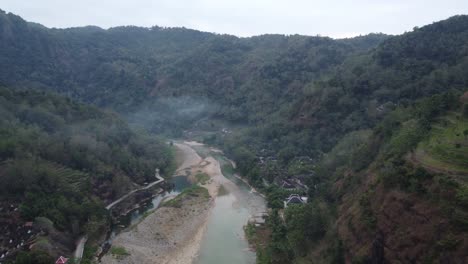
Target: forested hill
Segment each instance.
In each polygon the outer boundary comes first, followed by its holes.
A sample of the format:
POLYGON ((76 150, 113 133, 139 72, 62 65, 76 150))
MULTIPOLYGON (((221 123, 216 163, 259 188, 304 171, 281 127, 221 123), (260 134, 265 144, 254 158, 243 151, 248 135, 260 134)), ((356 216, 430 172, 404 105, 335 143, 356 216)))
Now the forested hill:
MULTIPOLYGON (((387 37, 383 35, 372 35, 354 39, 337 41, 329 38, 319 37, 268 35, 250 38, 239 38, 232 36, 207 33, 181 28, 159 28, 119 27, 106 30, 95 27, 90 27, 63 29, 50 29, 34 23, 28 23, 18 16, 0 12, 0 67, 0 81, 6 85, 16 87, 33 87, 57 91, 102 106, 111 106, 126 110, 162 96, 174 96, 189 95, 203 97, 207 96, 214 101, 226 101, 231 106, 240 101, 251 101, 263 96, 276 97, 286 95, 285 91, 295 91, 300 90, 301 85, 339 64, 350 54, 370 49, 387 37), (282 89, 286 85, 290 89, 282 89)), ((239 107, 232 111, 225 110, 229 118, 236 119, 234 112, 240 112, 237 118, 246 118, 246 114, 241 110, 245 107, 239 107)), ((272 104, 266 100, 266 104, 272 104)))
POLYGON ((349 57, 330 75, 319 81, 312 82, 305 87, 303 96, 290 113, 289 118, 295 121, 293 128, 300 129, 311 129, 316 139, 309 139, 317 145, 325 144, 325 149, 334 145, 336 141, 335 136, 341 137, 345 133, 353 130, 372 127, 388 113, 398 105, 411 103, 418 99, 452 90, 464 91, 468 86, 468 77, 465 73, 468 68, 468 16, 456 16, 444 21, 438 22, 399 36, 392 37, 384 41, 374 49, 366 53, 349 57))
POLYGON ((2 232, 0 250, 3 255, 7 252, 13 254, 12 248, 23 241, 27 241, 33 234, 23 232, 24 221, 46 222, 61 232, 65 232, 64 239, 60 239, 49 229, 49 237, 40 236, 41 243, 34 244, 36 249, 45 251, 54 256, 74 250, 74 239, 83 234, 100 236, 107 227, 108 214, 103 207, 134 188, 135 184, 153 181, 155 168, 161 168, 163 175, 171 170, 172 155, 167 145, 154 137, 149 137, 131 130, 125 122, 115 114, 72 101, 68 98, 41 91, 27 90, 14 90, 0 87, 0 225, 2 232), (49 244, 48 240, 58 240, 58 244, 49 244))

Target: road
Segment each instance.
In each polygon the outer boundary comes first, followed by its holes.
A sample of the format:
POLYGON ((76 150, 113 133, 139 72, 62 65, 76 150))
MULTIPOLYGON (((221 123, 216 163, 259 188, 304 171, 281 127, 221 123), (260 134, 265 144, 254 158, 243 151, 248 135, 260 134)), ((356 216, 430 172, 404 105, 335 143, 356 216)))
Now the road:
MULTIPOLYGON (((157 180, 143 187, 133 190, 106 206, 106 209, 109 210, 116 205, 134 193, 138 191, 145 190, 150 188, 157 184, 158 184, 164 181, 164 178, 161 177, 159 173, 159 169, 155 169, 155 177, 157 180)), ((79 239, 74 253, 74 257, 75 261, 79 264, 82 258, 84 250, 84 247, 88 239, 89 238, 85 235, 79 239)))
POLYGON ((74 254, 75 263, 79 264, 83 256, 84 248, 85 245, 88 239, 89 238, 85 235, 86 236, 82 236, 78 241, 74 254))
POLYGON ((164 177, 163 179, 159 174, 159 169, 156 169, 155 176, 157 179, 157 180, 151 183, 146 186, 133 190, 106 206, 106 209, 109 210, 116 205, 134 193, 138 191, 145 190, 150 188, 157 184, 158 184, 164 181, 164 177))

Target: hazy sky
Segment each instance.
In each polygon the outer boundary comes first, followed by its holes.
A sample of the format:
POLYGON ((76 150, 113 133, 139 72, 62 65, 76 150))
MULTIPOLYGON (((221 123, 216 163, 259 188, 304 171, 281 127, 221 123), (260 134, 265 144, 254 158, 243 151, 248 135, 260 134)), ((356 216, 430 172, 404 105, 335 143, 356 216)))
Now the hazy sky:
POLYGON ((0 0, 0 9, 17 14, 29 21, 37 22, 49 27, 66 27, 96 25, 105 28, 122 25, 184 27, 213 32, 247 36, 269 33, 317 35, 336 37, 347 37, 374 32, 397 34, 410 30, 415 26, 421 26, 459 14, 468 14, 468 0, 290 0, 286 1, 280 0, 72 0, 0 0))

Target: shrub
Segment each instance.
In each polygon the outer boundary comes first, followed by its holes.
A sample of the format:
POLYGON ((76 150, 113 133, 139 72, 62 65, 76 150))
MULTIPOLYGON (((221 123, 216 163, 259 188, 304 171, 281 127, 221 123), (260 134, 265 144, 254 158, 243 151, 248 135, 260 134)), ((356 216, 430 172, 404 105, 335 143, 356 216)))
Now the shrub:
POLYGON ((208 176, 206 173, 199 173, 195 175, 196 181, 201 184, 204 185, 210 180, 209 174, 208 176))

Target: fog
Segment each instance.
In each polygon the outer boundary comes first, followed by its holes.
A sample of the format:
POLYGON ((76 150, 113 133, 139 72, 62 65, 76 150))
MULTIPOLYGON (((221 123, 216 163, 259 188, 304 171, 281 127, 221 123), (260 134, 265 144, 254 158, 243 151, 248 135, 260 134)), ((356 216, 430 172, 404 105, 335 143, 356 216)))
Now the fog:
POLYGON ((126 116, 127 119, 131 125, 142 128, 147 129, 152 132, 165 134, 165 135, 173 137, 181 136, 183 130, 191 128, 195 122, 210 117, 216 113, 219 108, 219 106, 206 98, 187 96, 183 96, 179 97, 169 97, 159 98, 150 105, 147 105, 142 107, 133 113, 126 116))

